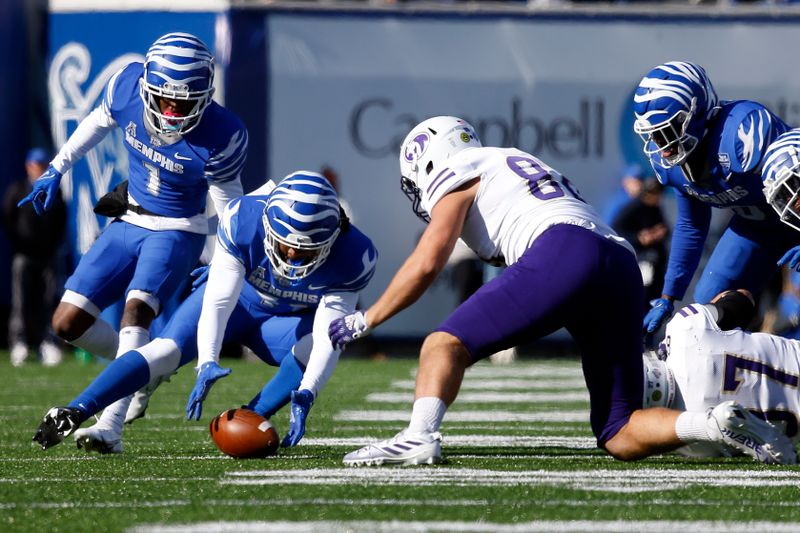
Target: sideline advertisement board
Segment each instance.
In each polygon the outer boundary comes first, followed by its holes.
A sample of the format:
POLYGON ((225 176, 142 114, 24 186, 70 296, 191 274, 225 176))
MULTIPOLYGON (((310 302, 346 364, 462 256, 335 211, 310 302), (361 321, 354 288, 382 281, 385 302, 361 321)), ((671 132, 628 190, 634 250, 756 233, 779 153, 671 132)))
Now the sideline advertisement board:
MULTIPOLYGON (((655 65, 672 60, 694 60, 705 67, 722 99, 746 98, 761 101, 794 125, 800 124, 800 70, 789 68, 799 18, 736 20, 641 16, 620 18, 604 17, 457 14, 338 14, 268 13, 266 26, 268 82, 267 147, 269 175, 279 176, 297 167, 315 169, 327 164, 340 172, 343 194, 354 211, 356 221, 376 242, 381 254, 377 273, 364 295, 365 302, 373 302, 412 247, 423 228, 399 189, 398 151, 401 141, 412 126, 429 116, 447 114, 462 116, 476 127, 485 144, 516 147, 532 152, 570 178, 588 201, 600 209, 618 186, 619 173, 626 163, 642 161, 641 140, 633 133, 632 94, 640 79, 655 65)), ((381 327, 383 333, 423 333, 432 327, 431 316, 444 316, 454 302, 435 290, 409 311, 381 327)))

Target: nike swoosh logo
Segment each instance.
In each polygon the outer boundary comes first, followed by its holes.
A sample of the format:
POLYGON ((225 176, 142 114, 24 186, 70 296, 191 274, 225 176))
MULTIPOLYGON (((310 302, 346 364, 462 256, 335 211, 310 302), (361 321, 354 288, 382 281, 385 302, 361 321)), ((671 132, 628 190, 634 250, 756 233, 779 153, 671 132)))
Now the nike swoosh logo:
POLYGON ((193 160, 189 157, 186 157, 182 156, 177 152, 176 151, 175 158, 179 160, 189 161, 193 160))
POLYGON ((319 290, 327 288, 327 286, 319 286, 309 285, 308 288, 310 290, 319 290))

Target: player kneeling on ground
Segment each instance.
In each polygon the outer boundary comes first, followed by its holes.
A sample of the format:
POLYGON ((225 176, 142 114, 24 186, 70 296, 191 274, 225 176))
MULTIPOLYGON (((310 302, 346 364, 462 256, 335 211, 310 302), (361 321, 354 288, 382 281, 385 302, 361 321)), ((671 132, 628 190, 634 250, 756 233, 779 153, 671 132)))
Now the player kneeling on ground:
MULTIPOLYGON (((755 314, 754 300, 747 290, 723 292, 706 305, 696 303, 683 308, 667 323, 665 339, 659 345, 656 356, 645 354, 645 407, 658 406, 701 412, 724 402, 734 402, 754 415, 778 427, 796 444, 799 440, 800 400, 798 385, 800 378, 800 342, 769 334, 743 331, 755 314)), ((740 450, 723 442, 698 442, 679 449, 685 455, 700 457, 729 456, 740 454, 740 450)))
POLYGON ((353 466, 391 464, 406 465, 441 462, 439 429, 448 406, 455 400, 467 367, 495 352, 567 327, 579 346, 591 404, 590 423, 599 445, 617 459, 634 460, 696 442, 722 442, 767 463, 794 463, 797 458, 788 438, 743 410, 724 405, 710 412, 684 412, 662 408, 642 409, 642 279, 632 247, 607 226, 564 176, 532 155, 513 148, 482 147, 473 127, 456 117, 435 117, 421 123, 408 134, 400 150, 401 186, 412 201, 414 211, 429 224, 419 243, 377 302, 364 313, 357 312, 333 321, 328 331, 335 346, 343 346, 371 330, 417 300, 441 272, 459 236, 483 259, 506 263, 508 268, 463 303, 425 340, 421 352, 410 426, 392 438, 347 454, 343 463, 353 466), (748 447, 740 441, 757 442, 758 448, 748 447))
POLYGON ((122 420, 75 431, 84 421, 119 398, 123 398, 158 378, 172 374, 177 368, 197 359, 198 376, 186 408, 187 419, 200 419, 204 399, 215 382, 232 371, 217 365, 222 342, 240 341, 265 362, 280 369, 246 407, 267 418, 291 400, 291 423, 282 445, 295 446, 305 433, 305 420, 311 406, 335 368, 340 352, 328 339, 327 326, 334 319, 355 311, 358 294, 372 277, 378 255, 370 239, 349 223, 340 208, 336 193, 327 180, 319 174, 301 171, 289 175, 268 194, 270 183, 255 192, 230 202, 224 211, 217 234, 217 249, 205 280, 178 309, 159 338, 114 360, 86 389, 65 407, 52 407, 45 416, 33 439, 45 449, 57 444, 74 431, 78 446, 103 453, 121 453, 122 420))

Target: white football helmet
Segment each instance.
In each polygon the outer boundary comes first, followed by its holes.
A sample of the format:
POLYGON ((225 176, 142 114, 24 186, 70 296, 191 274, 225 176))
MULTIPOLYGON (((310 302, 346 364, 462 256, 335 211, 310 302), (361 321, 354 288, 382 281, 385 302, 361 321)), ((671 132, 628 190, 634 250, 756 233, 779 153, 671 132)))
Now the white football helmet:
POLYGON ((800 130, 796 129, 785 133, 776 138, 765 153, 762 171, 763 193, 767 201, 779 215, 781 221, 794 228, 800 230, 800 130))
POLYGON ((643 408, 654 407, 676 407, 676 399, 682 403, 682 399, 675 397, 680 395, 676 385, 674 375, 665 362, 649 354, 643 354, 644 378, 644 387, 643 408))
POLYGON ((430 180, 439 172, 444 161, 463 149, 482 146, 473 127, 462 119, 450 116, 437 116, 424 121, 411 130, 403 142, 400 153, 401 187, 406 196, 411 200, 414 213, 425 221, 429 221, 429 215, 421 206, 421 191, 427 187, 430 180))

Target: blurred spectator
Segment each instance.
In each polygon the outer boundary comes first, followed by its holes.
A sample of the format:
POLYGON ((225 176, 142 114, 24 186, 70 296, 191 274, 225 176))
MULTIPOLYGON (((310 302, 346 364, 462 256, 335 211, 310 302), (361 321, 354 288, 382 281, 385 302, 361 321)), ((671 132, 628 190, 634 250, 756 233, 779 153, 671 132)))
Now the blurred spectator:
POLYGON ((618 233, 632 244, 636 253, 642 275, 645 292, 643 304, 645 311, 650 309, 649 301, 660 297, 661 283, 665 275, 668 257, 667 240, 670 232, 661 208, 662 186, 654 176, 637 181, 641 186, 638 196, 629 200, 617 213, 611 224, 618 233))
POLYGON ((15 181, 8 188, 3 200, 3 218, 13 250, 12 271, 12 304, 9 325, 9 341, 11 348, 11 361, 14 366, 19 366, 29 358, 32 350, 40 352, 42 363, 47 366, 57 365, 62 359, 62 352, 49 330, 48 322, 54 308, 55 296, 55 260, 64 237, 66 224, 66 205, 59 194, 54 208, 38 217, 31 204, 17 207, 17 203, 32 191, 32 184, 47 169, 51 155, 43 148, 33 148, 26 156, 26 178, 15 181))
POLYGON ((637 164, 632 164, 625 167, 620 178, 620 186, 606 205, 602 214, 603 220, 610 224, 615 220, 621 210, 626 206, 634 199, 639 197, 642 191, 645 172, 641 165, 637 164))

